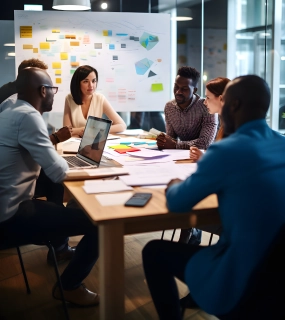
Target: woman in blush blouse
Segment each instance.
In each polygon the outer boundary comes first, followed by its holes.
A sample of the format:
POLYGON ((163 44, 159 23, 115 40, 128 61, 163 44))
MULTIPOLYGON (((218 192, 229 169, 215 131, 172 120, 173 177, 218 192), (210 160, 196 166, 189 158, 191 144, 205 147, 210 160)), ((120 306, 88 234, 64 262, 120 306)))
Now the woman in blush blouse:
POLYGON ((77 68, 71 80, 70 89, 71 93, 66 96, 63 121, 63 126, 72 126, 72 137, 82 137, 88 116, 93 116, 101 118, 104 113, 112 122, 112 125, 110 129, 110 133, 114 133, 123 131, 126 129, 126 125, 123 120, 112 107, 105 97, 101 94, 96 92, 96 89, 98 81, 98 71, 91 66, 85 65, 77 68))
MULTIPOLYGON (((204 105, 206 106, 211 114, 218 113, 219 117, 223 106, 222 95, 223 92, 230 79, 222 77, 218 77, 211 80, 206 84, 204 105)), ((190 159, 196 162, 200 159, 204 152, 193 145, 190 149, 190 159)), ((220 122, 220 127, 217 133, 215 141, 222 140, 224 131, 223 127, 223 123, 221 121, 220 117, 219 118, 220 122)))

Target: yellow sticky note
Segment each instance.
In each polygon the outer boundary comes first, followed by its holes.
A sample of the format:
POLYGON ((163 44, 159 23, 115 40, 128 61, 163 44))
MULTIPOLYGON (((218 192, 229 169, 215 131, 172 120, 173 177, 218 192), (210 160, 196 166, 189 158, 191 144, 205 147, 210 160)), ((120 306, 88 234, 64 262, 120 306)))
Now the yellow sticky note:
POLYGON ((60 33, 60 30, 58 29, 54 29, 53 28, 52 33, 60 33))
POLYGON ((63 60, 68 60, 68 53, 64 52, 61 52, 60 55, 60 59, 63 60))
POLYGON ((151 86, 151 91, 155 92, 162 91, 163 91, 163 84, 161 83, 153 83, 151 86))
POLYGON ((62 80, 61 78, 55 78, 55 82, 58 84, 61 84, 62 80))
POLYGON ((61 70, 55 70, 55 75, 61 75, 61 70))
POLYGON ((20 26, 20 38, 32 38, 32 26, 20 26))
POLYGON ((40 49, 43 50, 49 50, 50 48, 50 43, 45 42, 41 42, 43 43, 40 43, 40 49))
POLYGON ((23 49, 33 49, 33 45, 31 44, 23 44, 23 49))
POLYGON ((108 30, 103 30, 103 36, 108 36, 108 30))
POLYGON ((79 41, 70 41, 70 46, 79 46, 79 41))
POLYGON ((55 69, 61 69, 61 63, 59 62, 52 62, 52 68, 55 69))
POLYGON ((33 48, 33 53, 38 53, 38 48, 33 48))

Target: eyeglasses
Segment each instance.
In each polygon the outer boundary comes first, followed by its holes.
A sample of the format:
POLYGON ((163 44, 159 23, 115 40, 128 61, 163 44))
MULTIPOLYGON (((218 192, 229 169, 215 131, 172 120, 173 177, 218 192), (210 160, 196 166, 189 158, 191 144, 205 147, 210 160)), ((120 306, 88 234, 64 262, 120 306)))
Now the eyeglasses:
POLYGON ((47 88, 51 88, 54 94, 56 94, 58 91, 58 87, 46 85, 44 83, 42 86, 46 87, 47 88))

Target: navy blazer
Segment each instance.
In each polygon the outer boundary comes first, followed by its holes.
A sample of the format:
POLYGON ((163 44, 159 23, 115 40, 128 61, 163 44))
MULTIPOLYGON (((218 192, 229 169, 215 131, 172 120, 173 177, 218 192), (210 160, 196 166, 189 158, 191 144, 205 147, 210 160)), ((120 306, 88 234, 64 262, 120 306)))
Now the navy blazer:
POLYGON ((255 120, 242 125, 234 134, 212 145, 198 163, 198 170, 184 181, 169 188, 166 195, 168 208, 173 212, 189 212, 194 205, 210 194, 218 194, 219 210, 223 231, 217 244, 206 248, 197 253, 189 260, 185 272, 186 282, 194 299, 202 309, 211 314, 224 314, 228 312, 237 304, 244 292, 253 271, 258 265, 283 224, 285 220, 284 192, 285 176, 285 137, 270 129, 265 120, 255 120))

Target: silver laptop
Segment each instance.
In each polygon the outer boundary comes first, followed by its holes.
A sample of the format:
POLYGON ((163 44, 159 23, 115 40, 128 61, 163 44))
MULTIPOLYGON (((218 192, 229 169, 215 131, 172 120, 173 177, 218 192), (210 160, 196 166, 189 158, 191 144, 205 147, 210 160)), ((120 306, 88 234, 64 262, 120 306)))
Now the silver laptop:
POLYGON ((70 169, 90 168, 94 168, 99 167, 102 156, 107 139, 112 122, 112 121, 91 116, 89 116, 86 124, 84 132, 77 154, 74 156, 62 156, 67 162, 70 169))

